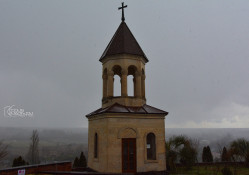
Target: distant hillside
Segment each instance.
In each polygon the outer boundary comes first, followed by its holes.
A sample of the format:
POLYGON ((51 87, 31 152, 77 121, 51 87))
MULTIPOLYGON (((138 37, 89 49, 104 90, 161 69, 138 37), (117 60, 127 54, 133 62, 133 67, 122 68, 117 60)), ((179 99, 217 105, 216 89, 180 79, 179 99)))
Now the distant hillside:
POLYGON ((172 136, 177 135, 185 135, 191 138, 196 139, 210 145, 215 145, 219 143, 219 144, 226 145, 230 143, 232 141, 238 138, 244 138, 249 140, 249 128, 166 128, 166 139, 167 139, 172 136))
MULTIPOLYGON (((62 128, 58 129, 44 128, 38 128, 38 130, 40 141, 40 145, 39 143, 41 161, 45 162, 71 160, 73 160, 83 150, 87 156, 88 137, 88 128, 62 128)), ((230 129, 231 128, 223 129, 196 129, 170 128, 166 128, 166 140, 175 135, 185 135, 193 139, 199 140, 199 155, 203 147, 209 145, 212 151, 215 155, 219 156, 218 151, 219 146, 228 146, 230 142, 236 139, 241 137, 245 138, 249 140, 249 128, 242 129, 238 128, 230 129)), ((0 140, 3 140, 5 144, 9 145, 8 147, 9 155, 5 161, 4 166, 10 166, 14 158, 20 155, 25 157, 29 147, 31 134, 34 128, 22 128, 0 127, 0 140)))
MULTIPOLYGON (((88 130, 87 128, 73 129, 58 129, 42 128, 38 128, 39 138, 40 139, 39 144, 40 159, 42 163, 57 161, 69 160, 73 161, 76 156, 79 156, 81 151, 85 151, 84 152, 87 157, 88 130)), ((30 139, 32 132, 33 128, 18 128, 0 127, 0 140, 3 140, 4 144, 8 144, 8 151, 9 153, 5 160, 0 167, 7 167, 11 166, 13 159, 20 155, 26 159, 26 155, 28 151, 30 143, 30 139)))
POLYGON ((20 128, 4 127, 0 127, 0 140, 6 140, 4 141, 12 140, 16 140, 16 141, 20 140, 25 141, 25 140, 29 140, 33 129, 37 129, 39 133, 39 136, 41 141, 66 142, 87 143, 87 139, 88 133, 87 134, 88 128, 77 128, 67 129, 69 128, 62 129, 40 128, 20 128))

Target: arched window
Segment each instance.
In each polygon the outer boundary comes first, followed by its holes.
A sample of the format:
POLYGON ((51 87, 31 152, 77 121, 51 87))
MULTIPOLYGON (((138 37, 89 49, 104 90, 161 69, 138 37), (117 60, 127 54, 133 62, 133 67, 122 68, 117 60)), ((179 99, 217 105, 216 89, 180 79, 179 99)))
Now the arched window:
POLYGON ((147 147, 147 159, 150 160, 156 160, 156 150, 155 135, 153 133, 149 133, 146 138, 147 142, 146 149, 147 147))
POLYGON ((127 78, 128 89, 127 87, 128 91, 128 96, 134 96, 134 79, 133 75, 129 75, 127 78))
POLYGON ((119 75, 114 75, 114 97, 117 96, 121 96, 121 83, 120 82, 121 80, 119 75))
POLYGON ((98 158, 98 137, 97 133, 95 133, 94 140, 94 158, 98 158))
POLYGON ((114 80, 114 96, 121 96, 121 73, 122 69, 119 65, 115 65, 112 69, 112 70, 114 74, 114 78, 113 76, 114 80))
POLYGON ((137 70, 138 69, 134 66, 132 65, 128 67, 128 96, 135 96, 136 94, 136 87, 135 74, 137 70))

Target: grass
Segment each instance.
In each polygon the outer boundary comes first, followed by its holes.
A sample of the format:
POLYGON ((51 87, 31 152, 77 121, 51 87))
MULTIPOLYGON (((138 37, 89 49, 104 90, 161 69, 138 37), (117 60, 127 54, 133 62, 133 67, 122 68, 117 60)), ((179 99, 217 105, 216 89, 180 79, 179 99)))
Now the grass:
MULTIPOLYGON (((189 170, 185 170, 187 169, 182 167, 177 167, 177 171, 176 172, 172 172, 169 174, 182 175, 222 175, 221 171, 224 166, 206 166, 208 167, 202 166, 198 166, 200 167, 194 166, 196 167, 191 167, 193 168, 189 170)), ((231 166, 230 169, 233 173, 233 175, 249 175, 249 168, 243 167, 237 167, 236 170, 234 166, 231 166)))

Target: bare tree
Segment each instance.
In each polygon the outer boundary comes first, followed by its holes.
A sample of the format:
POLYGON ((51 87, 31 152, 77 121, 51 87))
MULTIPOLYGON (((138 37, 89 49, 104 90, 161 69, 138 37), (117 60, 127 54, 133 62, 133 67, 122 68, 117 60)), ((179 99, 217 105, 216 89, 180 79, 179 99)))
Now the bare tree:
POLYGON ((28 154, 28 160, 30 164, 38 164, 39 162, 39 137, 38 132, 37 130, 33 130, 32 135, 30 139, 31 139, 31 141, 28 154))
POLYGON ((221 156, 222 156, 223 149, 224 145, 223 147, 221 143, 217 143, 216 146, 216 148, 220 156, 219 160, 220 159, 221 162, 222 160, 221 156))
POLYGON ((7 145, 4 145, 2 141, 0 141, 0 161, 7 156, 8 152, 7 149, 7 145))

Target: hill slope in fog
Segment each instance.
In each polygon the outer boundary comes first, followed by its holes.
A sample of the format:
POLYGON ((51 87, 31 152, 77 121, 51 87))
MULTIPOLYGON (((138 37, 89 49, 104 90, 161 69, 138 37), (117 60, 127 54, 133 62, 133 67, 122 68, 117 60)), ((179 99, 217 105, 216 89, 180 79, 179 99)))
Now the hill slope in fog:
MULTIPOLYGON (((88 128, 62 128, 58 129, 44 128, 37 128, 40 140, 39 146, 40 152, 40 158, 42 162, 60 161, 69 160, 73 160, 77 155, 78 157, 82 150, 87 156, 88 134, 88 128)), ((249 140, 249 128, 225 128, 219 129, 207 128, 203 129, 197 128, 166 128, 166 140, 173 136, 184 135, 190 138, 199 140, 199 155, 203 147, 209 145, 213 153, 217 156, 219 146, 229 146, 230 142, 238 138, 244 138, 249 140)), ((31 135, 34 128, 20 128, 0 127, 0 140, 3 140, 6 145, 7 143, 9 153, 6 160, 4 162, 4 166, 11 166, 12 160, 16 157, 20 155, 25 158, 29 148, 30 140, 31 135)))

